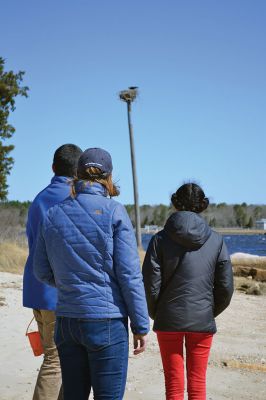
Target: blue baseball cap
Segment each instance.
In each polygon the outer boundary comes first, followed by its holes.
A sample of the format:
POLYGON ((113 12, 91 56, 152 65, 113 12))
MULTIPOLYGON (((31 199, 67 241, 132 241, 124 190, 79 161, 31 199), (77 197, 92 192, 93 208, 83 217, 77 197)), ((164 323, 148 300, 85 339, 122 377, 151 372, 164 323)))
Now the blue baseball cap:
POLYGON ((103 174, 107 176, 111 174, 113 169, 112 160, 111 156, 107 151, 100 148, 89 148, 84 151, 80 157, 78 163, 78 172, 84 172, 90 167, 95 167, 100 169, 103 174))

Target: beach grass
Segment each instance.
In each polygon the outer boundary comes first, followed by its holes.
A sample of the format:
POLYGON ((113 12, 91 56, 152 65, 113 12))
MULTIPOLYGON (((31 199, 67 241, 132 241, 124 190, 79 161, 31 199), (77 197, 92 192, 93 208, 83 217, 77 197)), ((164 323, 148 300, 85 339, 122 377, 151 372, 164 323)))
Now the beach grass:
POLYGON ((25 264, 27 258, 28 252, 27 248, 20 246, 13 242, 0 242, 0 272, 7 272, 11 273, 22 274, 25 264))
MULTIPOLYGON (((21 246, 14 242, 9 241, 5 241, 0 243, 0 271, 5 272, 16 273, 20 274, 24 272, 23 271, 28 254, 28 250, 25 246, 21 246)), ((266 257, 245 256, 237 255, 236 256, 232 255, 231 259, 233 266, 237 266, 253 268, 261 269, 266 270, 266 257)), ((142 249, 139 250, 140 262, 142 266, 144 259, 146 252, 142 249)))
POLYGON ((239 266, 253 268, 262 269, 266 269, 266 257, 246 256, 242 257, 241 255, 237 256, 233 256, 235 255, 231 256, 231 261, 233 266, 239 266))
POLYGON ((143 264, 146 252, 142 249, 139 249, 139 254, 141 266, 143 264))

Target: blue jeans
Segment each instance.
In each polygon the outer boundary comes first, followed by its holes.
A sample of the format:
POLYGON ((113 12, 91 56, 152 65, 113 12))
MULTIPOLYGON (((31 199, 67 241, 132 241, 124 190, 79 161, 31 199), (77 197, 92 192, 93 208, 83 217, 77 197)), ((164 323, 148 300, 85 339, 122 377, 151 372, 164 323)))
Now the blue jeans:
POLYGON ((95 400, 121 400, 124 394, 127 374, 128 360, 128 324, 127 319, 85 319, 61 317, 57 317, 55 332, 55 341, 58 351, 61 365, 64 396, 64 400, 88 400, 92 386, 95 400))

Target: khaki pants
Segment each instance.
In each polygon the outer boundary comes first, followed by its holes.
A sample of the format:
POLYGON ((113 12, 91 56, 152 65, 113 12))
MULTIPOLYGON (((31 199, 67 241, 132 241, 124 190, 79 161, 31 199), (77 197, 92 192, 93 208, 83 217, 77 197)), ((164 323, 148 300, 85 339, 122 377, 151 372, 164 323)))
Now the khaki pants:
POLYGON ((43 362, 40 369, 37 380, 33 396, 33 400, 56 400, 63 399, 61 384, 61 372, 59 359, 55 343, 54 342, 54 333, 56 317, 54 311, 42 310, 33 310, 34 316, 37 322, 44 350, 44 355, 43 362))

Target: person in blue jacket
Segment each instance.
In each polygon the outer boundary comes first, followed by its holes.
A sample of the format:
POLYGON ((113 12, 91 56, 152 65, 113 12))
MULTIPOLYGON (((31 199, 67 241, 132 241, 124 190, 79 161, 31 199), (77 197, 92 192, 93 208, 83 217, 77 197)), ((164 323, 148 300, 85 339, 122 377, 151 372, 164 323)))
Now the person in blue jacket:
POLYGON ((28 239, 29 253, 25 267, 23 281, 23 306, 33 309, 34 316, 37 322, 44 350, 44 357, 42 365, 40 369, 34 391, 33 400, 55 400, 63 397, 60 391, 61 383, 61 375, 60 364, 56 347, 53 339, 55 323, 55 310, 57 299, 57 290, 50 286, 37 280, 33 273, 33 258, 35 251, 38 228, 44 217, 47 211, 50 207, 63 200, 70 195, 70 184, 71 180, 76 174, 78 160, 83 151, 74 144, 66 144, 59 147, 54 154, 52 167, 54 174, 50 184, 38 194, 31 205, 29 210, 26 230, 28 239))
POLYGON ((123 398, 126 380, 128 360, 128 318, 129 316, 134 340, 134 355, 144 352, 146 345, 146 336, 149 330, 149 319, 137 247, 134 233, 130 220, 124 207, 111 198, 120 194, 112 179, 112 160, 109 153, 99 148, 89 148, 81 156, 78 163, 77 177, 73 183, 73 196, 49 209, 38 235, 34 264, 34 273, 39 280, 58 289, 57 315, 55 338, 61 365, 64 396, 64 400, 87 400, 92 387, 95 400, 119 400, 123 398))

